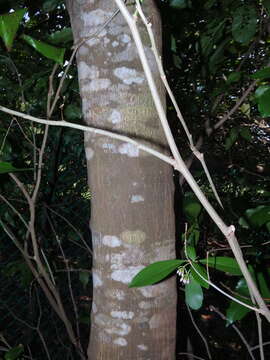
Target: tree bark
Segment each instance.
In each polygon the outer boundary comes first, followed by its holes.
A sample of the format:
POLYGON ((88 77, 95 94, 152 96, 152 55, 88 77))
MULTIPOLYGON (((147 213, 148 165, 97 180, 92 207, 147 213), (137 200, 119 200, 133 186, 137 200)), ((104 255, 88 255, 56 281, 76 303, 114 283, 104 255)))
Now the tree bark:
MULTIPOLYGON (((85 138, 85 147, 88 170, 89 186, 92 194, 91 223, 94 256, 93 261, 93 300, 91 318, 91 337, 88 349, 88 359, 166 360, 175 359, 176 297, 175 279, 172 278, 154 286, 128 289, 128 284, 140 269, 152 262, 175 258, 175 233, 173 203, 173 195, 174 191, 171 167, 139 150, 133 145, 86 133, 85 138)), ((131 136, 160 150, 166 151, 166 143, 142 69, 130 31, 122 16, 118 14, 98 35, 86 41, 80 48, 77 54, 78 73, 84 118, 87 124, 131 136)), ((117 8, 113 0, 68 0, 67 4, 76 43, 92 34, 103 26, 117 8)), ((145 1, 144 9, 152 24, 159 43, 161 44, 161 29, 160 18, 153 0, 145 1)), ((153 69, 161 94, 165 98, 146 32, 142 24, 138 21, 148 58, 153 69)), ((129 10, 134 12, 134 7, 130 4, 129 10)))

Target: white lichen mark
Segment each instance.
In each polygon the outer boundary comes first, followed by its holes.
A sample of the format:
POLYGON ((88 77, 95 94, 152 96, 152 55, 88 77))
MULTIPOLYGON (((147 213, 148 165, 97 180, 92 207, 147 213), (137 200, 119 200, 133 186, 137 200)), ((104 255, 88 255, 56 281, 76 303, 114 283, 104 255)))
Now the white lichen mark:
POLYGON ((145 80, 143 75, 138 72, 134 69, 125 67, 124 66, 122 67, 115 68, 113 72, 115 76, 121 80, 124 84, 130 85, 134 83, 137 84, 142 84, 144 81, 145 80))
POLYGON ((124 243, 136 245, 139 245, 143 243, 146 239, 146 235, 143 231, 139 230, 132 231, 128 230, 126 230, 120 234, 120 237, 124 243))
POLYGON ((121 246, 121 241, 118 237, 109 235, 105 235, 102 240, 103 245, 113 248, 121 246))
POLYGON ((117 338, 112 342, 116 345, 123 346, 127 346, 127 340, 125 338, 119 337, 117 338))
POLYGON ((142 195, 136 194, 137 195, 132 195, 131 197, 131 201, 129 202, 133 203, 144 202, 144 197, 142 195))
POLYGON ((134 316, 134 312, 128 311, 111 311, 111 316, 114 318, 120 319, 131 320, 134 316))
POLYGON ((143 266, 132 266, 125 268, 116 270, 112 272, 111 276, 112 280, 113 280, 124 283, 125 284, 129 284, 135 275, 145 267, 143 266))

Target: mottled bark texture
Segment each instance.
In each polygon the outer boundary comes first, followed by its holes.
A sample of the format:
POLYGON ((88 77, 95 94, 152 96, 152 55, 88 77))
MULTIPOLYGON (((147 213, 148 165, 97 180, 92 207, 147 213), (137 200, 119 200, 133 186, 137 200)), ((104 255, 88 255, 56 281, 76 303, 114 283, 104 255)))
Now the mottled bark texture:
MULTIPOLYGON (((91 227, 93 238, 94 259, 93 264, 93 302, 91 318, 91 337, 88 353, 88 359, 165 360, 174 359, 175 345, 176 301, 175 279, 173 278, 154 286, 129 290, 128 285, 135 274, 145 266, 156 261, 174 258, 175 254, 172 169, 164 163, 138 150, 133 145, 86 133, 85 138, 85 148, 88 167, 89 185, 92 195, 92 204, 91 227)), ((82 99, 84 119, 87 124, 131 136, 166 152, 166 143, 129 28, 119 13, 99 35, 87 41, 80 47, 77 56, 80 90, 82 99)), ((111 0, 68 0, 67 4, 76 43, 83 38, 87 38, 104 24, 116 9, 115 1, 111 0)), ((153 1, 147 0, 143 8, 153 25, 158 41, 161 42, 161 32, 159 15, 153 1)), ((155 73, 156 81, 163 97, 164 95, 146 32, 140 21, 138 21, 148 58, 155 73)), ((129 5, 129 11, 134 11, 133 5, 129 5)))

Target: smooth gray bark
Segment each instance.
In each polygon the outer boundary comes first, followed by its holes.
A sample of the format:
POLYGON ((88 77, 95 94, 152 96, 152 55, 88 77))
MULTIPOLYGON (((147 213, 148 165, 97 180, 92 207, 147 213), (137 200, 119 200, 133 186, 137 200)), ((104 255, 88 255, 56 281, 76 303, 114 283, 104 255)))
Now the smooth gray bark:
MULTIPOLYGON (((175 358, 176 297, 175 279, 173 278, 154 286, 128 289, 128 285, 135 274, 145 266, 156 261, 175 258, 175 233, 173 203, 173 189, 172 169, 164 163, 138 150, 132 145, 107 138, 94 136, 88 133, 85 137, 85 146, 88 168, 89 185, 92 196, 91 228, 93 236, 93 302, 91 318, 91 338, 88 350, 88 359, 167 360, 175 358)), ((141 140, 166 152, 166 143, 130 32, 122 16, 119 13, 99 35, 85 42, 78 51, 77 58, 80 88, 85 122, 90 125, 124 134, 141 140)), ((67 4, 71 20, 75 43, 87 37, 101 27, 117 8, 113 0, 68 0, 67 4)), ((161 31, 159 15, 153 1, 147 0, 145 10, 153 25, 157 38, 161 43, 161 31)), ((146 32, 141 23, 138 22, 144 41, 147 54, 156 76, 156 80, 162 94, 164 95, 146 32)), ((129 5, 130 12, 135 10, 129 5)))

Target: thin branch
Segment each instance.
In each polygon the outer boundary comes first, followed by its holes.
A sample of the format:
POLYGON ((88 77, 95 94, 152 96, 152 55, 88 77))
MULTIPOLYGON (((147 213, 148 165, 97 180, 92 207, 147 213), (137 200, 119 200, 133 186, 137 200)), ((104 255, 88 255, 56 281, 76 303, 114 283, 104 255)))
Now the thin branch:
POLYGON ((33 122, 40 123, 46 125, 65 127, 81 130, 81 131, 88 132, 95 134, 109 137, 114 139, 132 144, 140 150, 144 151, 158 158, 176 168, 176 162, 170 157, 145 145, 140 143, 135 140, 123 135, 122 135, 109 131, 92 127, 64 121, 58 121, 41 119, 33 116, 16 111, 7 108, 0 105, 0 111, 19 117, 29 120, 33 122))
POLYGON ((190 172, 182 158, 178 150, 168 123, 165 111, 148 62, 142 40, 135 21, 122 0, 114 0, 118 6, 129 27, 133 37, 149 87, 152 95, 153 100, 170 148, 176 162, 176 169, 185 177, 187 182, 207 212, 226 238, 229 243, 238 264, 246 280, 249 285, 260 308, 259 310, 270 322, 270 312, 265 303, 250 273, 244 260, 242 252, 235 235, 235 229, 233 225, 227 226, 207 199, 190 172))
MULTIPOLYGON (((241 331, 233 324, 231 324, 232 328, 235 330, 245 346, 246 346, 248 352, 252 360, 256 360, 252 352, 251 348, 241 331)), ((226 316, 221 313, 218 309, 211 305, 210 308, 211 311, 213 311, 219 315, 222 319, 226 321, 227 320, 226 316)))
POLYGON ((206 339, 200 330, 196 323, 194 319, 191 311, 188 305, 186 305, 189 315, 193 325, 201 338, 204 343, 207 353, 209 359, 211 360, 212 358, 210 350, 206 339))
POLYGON ((172 91, 167 80, 166 76, 156 43, 154 35, 152 28, 152 25, 147 19, 143 12, 140 2, 140 0, 136 0, 136 6, 139 14, 148 32, 152 48, 153 53, 158 67, 161 79, 165 87, 173 105, 177 115, 178 119, 179 119, 188 139, 191 149, 193 153, 197 158, 200 162, 206 175, 211 187, 214 194, 221 207, 223 208, 222 203, 212 179, 204 159, 204 155, 198 151, 198 150, 194 145, 192 136, 185 121, 172 91))

